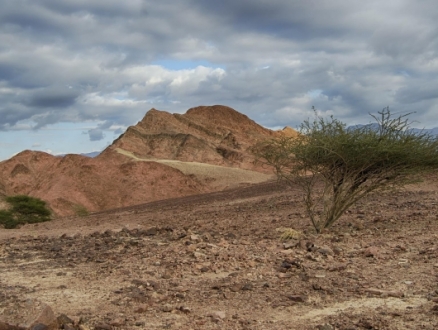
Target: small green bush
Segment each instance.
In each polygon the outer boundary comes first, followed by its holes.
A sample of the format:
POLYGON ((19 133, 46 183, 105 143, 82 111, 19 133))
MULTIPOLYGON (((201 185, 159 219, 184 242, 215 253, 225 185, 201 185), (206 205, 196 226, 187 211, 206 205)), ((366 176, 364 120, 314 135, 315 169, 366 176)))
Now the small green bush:
POLYGON ((84 217, 89 215, 87 208, 82 205, 79 204, 74 206, 74 211, 76 215, 80 217, 84 217))
POLYGON ((36 223, 40 222, 49 221, 51 213, 47 207, 45 202, 38 198, 28 196, 24 195, 18 195, 14 196, 9 196, 5 198, 5 201, 10 204, 11 208, 8 210, 0 210, 0 223, 7 229, 15 228, 21 224, 30 223, 36 223))

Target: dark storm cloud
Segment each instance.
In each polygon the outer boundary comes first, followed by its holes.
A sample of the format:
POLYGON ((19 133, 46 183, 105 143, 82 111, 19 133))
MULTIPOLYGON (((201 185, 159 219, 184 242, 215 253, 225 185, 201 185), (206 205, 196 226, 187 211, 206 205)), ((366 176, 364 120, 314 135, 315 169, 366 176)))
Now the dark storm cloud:
POLYGON ((25 123, 37 128, 58 122, 94 121, 104 123, 87 132, 93 142, 103 138, 103 132, 111 127, 127 126, 139 120, 150 107, 179 113, 199 104, 225 104, 236 108, 262 124, 270 126, 296 125, 312 113, 311 109, 314 105, 324 114, 332 114, 351 123, 368 121, 368 112, 375 112, 388 105, 397 110, 415 111, 422 122, 436 122, 438 107, 435 81, 438 74, 438 13, 436 2, 431 0, 380 1, 308 0, 304 1, 276 0, 173 1, 131 0, 18 0, 3 1, 0 19, 0 127, 7 129, 25 123), (184 70, 177 63, 194 63, 184 70), (154 63, 167 63, 169 68, 160 67, 154 63))
POLYGON ((30 107, 43 108, 65 108, 74 105, 76 99, 79 95, 79 93, 72 89, 64 88, 66 89, 56 88, 44 88, 33 93, 30 97, 28 104, 30 107))

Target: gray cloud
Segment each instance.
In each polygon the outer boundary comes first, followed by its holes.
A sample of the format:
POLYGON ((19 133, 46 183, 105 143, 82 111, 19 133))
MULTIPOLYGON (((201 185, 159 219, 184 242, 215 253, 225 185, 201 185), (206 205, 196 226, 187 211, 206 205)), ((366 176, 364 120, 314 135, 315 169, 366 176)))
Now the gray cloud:
POLYGON ((350 123, 363 123, 369 120, 368 113, 377 111, 388 105, 398 111, 416 111, 416 118, 424 124, 438 126, 437 118, 438 32, 438 13, 435 0, 377 1, 310 0, 302 1, 276 0, 173 1, 131 0, 64 0, 18 0, 3 3, 0 17, 0 129, 14 129, 24 122, 35 128, 59 122, 93 121, 103 123, 88 132, 91 141, 103 139, 103 131, 110 128, 134 124, 152 107, 179 113, 199 104, 225 104, 245 113, 260 123, 271 127, 288 125, 295 126, 311 114, 311 107, 316 106, 323 113, 332 114, 350 123), (175 71, 171 61, 192 62, 191 67, 175 71), (170 65, 167 69, 155 64, 161 61, 170 65))
POLYGON ((30 97, 28 104, 30 107, 43 108, 65 108, 74 105, 76 99, 79 95, 79 93, 73 89, 63 88, 45 88, 43 89, 34 91, 30 97))
POLYGON ((90 129, 88 132, 89 137, 90 141, 99 141, 103 139, 104 137, 103 131, 100 129, 90 129))

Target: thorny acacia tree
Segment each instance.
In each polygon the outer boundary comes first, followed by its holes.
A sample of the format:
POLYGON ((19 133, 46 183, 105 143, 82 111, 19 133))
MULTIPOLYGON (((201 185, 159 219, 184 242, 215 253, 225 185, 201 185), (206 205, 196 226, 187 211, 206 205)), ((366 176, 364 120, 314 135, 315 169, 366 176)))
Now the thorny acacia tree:
POLYGON ((299 186, 304 192, 304 200, 307 212, 314 227, 318 233, 331 226, 348 208, 371 192, 401 186, 412 181, 415 176, 438 168, 438 139, 427 134, 417 133, 410 129, 410 123, 407 118, 408 114, 393 118, 387 107, 373 116, 377 123, 352 129, 333 117, 325 119, 317 115, 313 121, 308 120, 301 124, 299 137, 285 137, 267 141, 254 147, 254 152, 262 162, 273 167, 279 179, 285 181, 292 186, 299 186))

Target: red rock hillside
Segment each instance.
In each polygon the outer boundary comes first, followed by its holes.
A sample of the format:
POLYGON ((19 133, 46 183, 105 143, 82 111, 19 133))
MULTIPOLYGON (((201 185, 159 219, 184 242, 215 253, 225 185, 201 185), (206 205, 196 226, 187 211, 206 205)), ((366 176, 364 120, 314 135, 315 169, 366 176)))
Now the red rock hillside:
POLYGON ((278 133, 262 127, 244 115, 226 106, 214 105, 216 106, 201 106, 189 109, 185 114, 171 114, 167 112, 151 109, 137 125, 129 127, 103 154, 111 150, 123 150, 128 151, 141 158, 152 158, 178 160, 188 162, 196 162, 261 171, 261 168, 254 164, 254 159, 249 150, 256 142, 262 140, 276 136, 278 133))
POLYGON ((124 159, 113 162, 90 158, 78 155, 67 155, 63 157, 57 157, 41 152, 25 151, 8 160, 0 163, 0 188, 4 195, 26 194, 46 200, 56 215, 70 215, 83 206, 89 211, 96 211, 138 204, 150 201, 198 193, 208 190, 192 178, 171 167, 154 162, 137 162, 124 159))
POLYGON ((93 158, 77 155, 67 155, 63 157, 56 157, 42 152, 24 151, 10 159, 0 163, 0 195, 26 194, 45 200, 57 216, 73 215, 84 208, 91 212, 139 204, 151 201, 224 189, 238 185, 262 182, 272 178, 271 174, 262 173, 261 168, 254 164, 249 149, 257 141, 283 134, 291 134, 286 130, 281 133, 265 129, 244 115, 228 107, 222 106, 203 106, 190 109, 184 114, 171 114, 153 109, 149 111, 137 125, 131 127, 98 157, 93 158))

